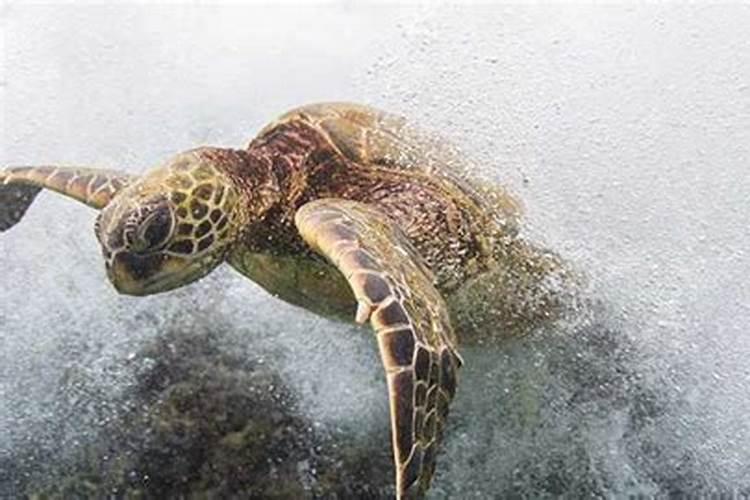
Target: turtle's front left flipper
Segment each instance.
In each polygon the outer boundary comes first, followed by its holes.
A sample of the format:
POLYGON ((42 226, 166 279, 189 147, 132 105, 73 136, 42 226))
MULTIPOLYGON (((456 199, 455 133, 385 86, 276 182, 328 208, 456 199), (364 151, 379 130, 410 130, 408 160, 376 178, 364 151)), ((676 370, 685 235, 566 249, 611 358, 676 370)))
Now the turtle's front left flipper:
POLYGON ((362 323, 369 319, 377 335, 382 361, 386 372, 390 401, 393 450, 396 468, 397 499, 419 498, 427 491, 434 470, 436 455, 449 405, 455 391, 457 370, 461 363, 445 302, 433 284, 433 276, 409 241, 387 216, 375 208, 362 203, 335 199, 323 199, 308 203, 299 209, 295 218, 297 228, 306 242, 336 266, 346 278, 358 303, 355 321, 362 323))
POLYGON ((64 167, 44 167, 19 167, 0 170, 0 232, 7 230, 19 222, 38 193, 44 188, 58 192, 90 206, 99 209, 107 205, 114 195, 133 180, 134 176, 114 171, 86 168, 64 167))

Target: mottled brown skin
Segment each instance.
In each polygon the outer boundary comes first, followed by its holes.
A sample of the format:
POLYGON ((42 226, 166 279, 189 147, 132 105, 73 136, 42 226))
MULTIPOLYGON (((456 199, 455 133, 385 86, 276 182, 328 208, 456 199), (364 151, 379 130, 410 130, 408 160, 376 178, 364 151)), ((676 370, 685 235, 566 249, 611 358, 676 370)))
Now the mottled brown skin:
POLYGON ((509 338, 550 323, 562 313, 572 283, 576 280, 553 254, 539 249, 519 236, 520 207, 504 189, 472 180, 470 167, 440 141, 412 130, 403 119, 356 104, 331 103, 308 106, 289 112, 263 130, 245 149, 201 148, 182 153, 140 177, 91 169, 36 167, 0 169, 0 232, 17 224, 40 189, 50 188, 101 210, 95 230, 102 247, 108 277, 119 292, 135 295, 158 293, 195 281, 225 261, 279 298, 323 315, 372 323, 389 385, 397 498, 423 497, 429 486, 450 402, 455 392, 457 370, 461 363, 454 326, 463 341, 509 338))

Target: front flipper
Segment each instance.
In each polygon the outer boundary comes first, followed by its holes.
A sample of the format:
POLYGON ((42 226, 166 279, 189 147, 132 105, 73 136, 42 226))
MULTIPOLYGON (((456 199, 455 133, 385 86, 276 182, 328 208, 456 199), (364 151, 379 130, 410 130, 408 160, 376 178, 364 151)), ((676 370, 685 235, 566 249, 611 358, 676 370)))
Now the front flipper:
POLYGON ((114 195, 133 180, 134 176, 113 171, 97 169, 66 167, 45 167, 20 167, 0 170, 0 232, 7 230, 19 222, 41 189, 46 188, 73 198, 94 208, 102 208, 107 205, 114 195))
POLYGON ((397 499, 419 498, 426 492, 434 471, 436 456, 450 402, 455 393, 457 368, 463 363, 456 350, 456 342, 444 300, 433 285, 434 277, 403 233, 380 210, 362 203, 333 199, 323 199, 308 203, 299 209, 295 217, 297 228, 306 242, 335 265, 346 278, 358 303, 356 322, 363 323, 369 319, 377 335, 382 361, 386 372, 390 401, 392 436, 396 473, 397 499))

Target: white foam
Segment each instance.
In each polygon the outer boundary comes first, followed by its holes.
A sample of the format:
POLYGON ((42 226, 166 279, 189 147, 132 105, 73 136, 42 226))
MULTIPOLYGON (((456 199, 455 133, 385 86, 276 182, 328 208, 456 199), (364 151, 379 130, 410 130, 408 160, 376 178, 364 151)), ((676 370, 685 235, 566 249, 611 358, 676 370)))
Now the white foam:
MULTIPOLYGON (((578 359, 571 331, 560 332, 561 341, 533 339, 500 352, 465 351, 467 362, 433 496, 484 496, 497 491, 499 477, 515 483, 504 490, 534 493, 531 472, 567 476, 569 492, 588 481, 613 494, 656 491, 657 474, 673 474, 682 459, 702 482, 721 489, 747 487, 750 435, 745 418, 750 412, 747 326, 750 322, 748 245, 750 114, 750 64, 746 34, 750 11, 740 7, 476 7, 429 9, 380 9, 343 5, 321 9, 253 7, 32 7, 13 4, 4 7, 5 47, 2 164, 58 162, 126 167, 137 173, 180 150, 203 143, 242 145, 264 123, 288 107, 315 100, 359 100, 403 113, 450 138, 479 163, 482 174, 507 184, 524 200, 531 233, 587 270, 608 309, 606 325, 631 339, 629 368, 641 374, 638 383, 657 392, 665 409, 636 432, 629 431, 628 416, 640 402, 630 399, 617 406, 605 397, 571 406, 566 403, 580 388, 570 381, 578 359), (652 461, 641 446, 650 439, 661 456, 652 461)), ((371 339, 359 331, 317 319, 276 301, 228 270, 174 294, 138 299, 118 296, 106 282, 91 228, 93 212, 45 193, 16 228, 0 236, 0 455, 29 442, 45 442, 40 430, 77 411, 67 423, 71 442, 85 438, 101 406, 130 383, 134 369, 122 360, 173 321, 214 314, 239 338, 247 338, 248 354, 275 364, 299 394, 310 417, 328 424, 381 428, 386 415, 384 387, 371 339), (67 393, 49 391, 71 377, 77 381, 67 393)))

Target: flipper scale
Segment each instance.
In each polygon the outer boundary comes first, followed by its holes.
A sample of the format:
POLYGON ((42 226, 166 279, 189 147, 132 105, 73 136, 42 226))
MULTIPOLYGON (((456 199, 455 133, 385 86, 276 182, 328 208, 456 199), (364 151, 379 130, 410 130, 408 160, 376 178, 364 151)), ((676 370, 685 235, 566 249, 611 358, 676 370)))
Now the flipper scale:
POLYGON ((346 277, 359 305, 356 315, 357 322, 369 321, 375 331, 386 376, 390 400, 392 441, 396 471, 397 499, 420 498, 427 491, 434 471, 437 452, 450 401, 455 393, 456 373, 461 362, 444 300, 434 285, 434 277, 403 233, 378 209, 359 202, 333 199, 323 199, 306 204, 297 213, 295 220, 301 235, 312 248, 330 260, 346 277))
POLYGON ((20 221, 39 192, 44 188, 60 193, 94 208, 100 209, 107 205, 114 195, 133 180, 133 176, 114 171, 88 168, 40 166, 38 167, 17 167, 0 170, 0 232, 8 230, 20 221))

